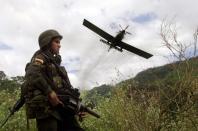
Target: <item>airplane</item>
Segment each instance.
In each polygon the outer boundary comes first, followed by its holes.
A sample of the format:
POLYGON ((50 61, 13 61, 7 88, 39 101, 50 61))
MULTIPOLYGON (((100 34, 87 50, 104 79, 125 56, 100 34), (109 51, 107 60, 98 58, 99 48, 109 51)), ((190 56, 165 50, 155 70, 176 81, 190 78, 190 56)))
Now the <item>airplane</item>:
POLYGON ((118 34, 114 37, 101 29, 87 20, 85 19, 84 18, 83 25, 85 26, 91 30, 96 33, 100 36, 104 38, 105 39, 100 39, 100 41, 106 44, 110 47, 108 51, 112 48, 113 48, 121 52, 122 52, 124 48, 126 50, 128 51, 138 55, 147 59, 153 56, 153 55, 137 48, 125 43, 121 40, 123 39, 125 34, 127 33, 128 34, 132 34, 126 31, 126 29, 130 26, 128 26, 124 29, 123 30, 121 26, 120 26, 122 30, 118 32, 118 34))

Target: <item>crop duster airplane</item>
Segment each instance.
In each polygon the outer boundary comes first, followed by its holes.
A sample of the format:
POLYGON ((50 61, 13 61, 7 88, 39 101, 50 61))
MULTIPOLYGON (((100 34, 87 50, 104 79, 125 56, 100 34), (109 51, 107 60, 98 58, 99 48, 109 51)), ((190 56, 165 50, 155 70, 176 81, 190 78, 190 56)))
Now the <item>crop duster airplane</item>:
POLYGON ((123 30, 121 26, 120 26, 122 30, 118 32, 118 34, 114 37, 106 32, 99 28, 95 25, 88 21, 89 20, 84 19, 83 24, 85 26, 102 37, 105 39, 100 39, 100 41, 110 46, 109 51, 112 47, 113 48, 121 52, 122 52, 124 48, 126 50, 128 51, 138 55, 147 59, 153 56, 153 55, 137 48, 125 43, 121 40, 123 39, 125 34, 131 34, 125 30, 129 27, 128 26, 124 29, 123 30))

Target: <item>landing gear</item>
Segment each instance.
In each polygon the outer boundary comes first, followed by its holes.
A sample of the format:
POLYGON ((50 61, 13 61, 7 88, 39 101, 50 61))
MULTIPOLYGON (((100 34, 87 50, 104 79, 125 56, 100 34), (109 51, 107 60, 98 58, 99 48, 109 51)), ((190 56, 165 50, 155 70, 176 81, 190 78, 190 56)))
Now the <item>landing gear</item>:
POLYGON ((123 51, 122 48, 115 46, 111 43, 108 41, 106 41, 102 39, 99 40, 105 44, 109 45, 110 46, 108 50, 109 53, 110 49, 114 48, 115 49, 121 52, 123 51))

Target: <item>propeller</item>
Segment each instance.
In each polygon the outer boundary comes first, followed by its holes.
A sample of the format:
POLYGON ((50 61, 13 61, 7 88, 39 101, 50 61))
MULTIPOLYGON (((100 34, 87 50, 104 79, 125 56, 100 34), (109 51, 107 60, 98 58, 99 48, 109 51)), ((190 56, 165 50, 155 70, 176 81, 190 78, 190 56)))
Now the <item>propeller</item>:
POLYGON ((132 33, 131 33, 125 30, 127 30, 129 26, 128 24, 125 28, 124 30, 120 24, 119 23, 119 27, 122 29, 118 32, 116 33, 119 33, 123 31, 127 34, 132 35, 132 33))
POLYGON ((119 27, 121 28, 122 31, 124 29, 122 27, 119 23, 119 27))
POLYGON ((124 30, 126 30, 129 26, 128 24, 124 30))
POLYGON ((132 35, 132 33, 128 32, 124 32, 130 35, 132 35))
POLYGON ((127 25, 125 29, 124 29, 126 34, 132 35, 133 34, 125 30, 128 29, 129 25, 127 25))

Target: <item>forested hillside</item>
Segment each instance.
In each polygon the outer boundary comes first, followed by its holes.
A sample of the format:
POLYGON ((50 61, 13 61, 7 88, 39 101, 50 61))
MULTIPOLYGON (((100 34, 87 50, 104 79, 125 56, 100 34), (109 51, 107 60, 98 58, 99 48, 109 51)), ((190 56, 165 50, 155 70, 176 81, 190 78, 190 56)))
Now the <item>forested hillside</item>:
MULTIPOLYGON (((162 130, 182 130, 186 131, 193 130, 198 130, 198 116, 197 112, 198 102, 198 57, 194 57, 183 61, 179 61, 159 67, 148 69, 137 74, 137 76, 133 78, 123 81, 112 87, 108 87, 112 89, 104 93, 96 90, 98 89, 102 90, 103 86, 94 88, 92 90, 92 96, 89 96, 90 99, 94 97, 103 95, 104 94, 110 94, 110 96, 103 98, 100 102, 95 108, 100 111, 104 118, 98 121, 94 119, 85 123, 85 126, 91 124, 93 131, 96 127, 100 130, 109 128, 113 131, 122 130, 124 131, 131 130, 139 131, 144 130, 157 130, 155 131, 162 130)), ((86 129, 90 129, 89 125, 86 129)))
MULTIPOLYGON (((100 120, 88 115, 81 124, 88 131, 129 131, 156 130, 156 131, 160 130, 164 131, 169 130, 186 130, 184 131, 193 130, 198 130, 198 56, 184 61, 179 61, 159 67, 148 69, 137 74, 136 77, 121 82, 113 86, 103 85, 82 93, 83 101, 101 115, 100 120)), ((13 77, 8 79, 6 75, 1 71, 0 90, 0 122, 6 117, 9 112, 8 108, 12 106, 20 96, 20 86, 23 81, 23 77, 13 77)), ((24 107, 13 116, 1 130, 4 131, 26 131, 26 120, 24 107)), ((35 131, 35 121, 30 120, 30 130, 35 131)))
MULTIPOLYGON (((116 86, 106 85, 102 85, 98 87, 95 87, 88 92, 86 96, 87 98, 85 99, 90 99, 94 96, 99 95, 97 96, 109 97, 109 96, 113 90, 114 87, 119 87, 120 85, 131 84, 135 84, 137 89, 159 90, 158 89, 159 88, 158 83, 159 81, 164 84, 168 81, 175 81, 179 79, 178 75, 179 75, 183 76, 186 71, 187 66, 191 66, 188 68, 193 68, 192 75, 197 77, 198 73, 197 69, 198 65, 198 57, 193 57, 186 61, 177 61, 177 62, 161 66, 160 67, 150 68, 138 73, 134 78, 131 78, 123 81, 119 83, 118 82, 116 86)), ((161 87, 162 89, 163 87, 163 86, 161 87)))

